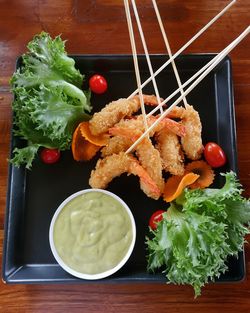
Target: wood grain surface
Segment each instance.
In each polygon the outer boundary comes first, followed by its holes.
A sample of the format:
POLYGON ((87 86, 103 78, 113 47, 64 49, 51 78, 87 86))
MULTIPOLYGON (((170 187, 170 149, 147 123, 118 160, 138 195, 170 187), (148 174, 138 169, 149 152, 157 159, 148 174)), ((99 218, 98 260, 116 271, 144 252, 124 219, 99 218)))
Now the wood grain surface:
MULTIPOLYGON (((9 155, 12 95, 10 91, 9 80, 14 70, 17 56, 26 51, 26 45, 37 32, 46 31, 53 36, 61 34, 63 39, 67 39, 66 48, 68 53, 87 54, 131 53, 123 4, 122 0, 14 0, 10 1, 0 0, 0 243, 0 255, 2 250, 7 182, 7 159, 9 155)), ((0 282, 0 312, 121 312, 221 312, 250 312, 250 246, 246 244, 246 278, 243 282, 231 284, 209 284, 203 290, 202 296, 195 300, 192 289, 187 286, 180 286, 144 283, 115 285, 96 284, 86 285, 7 285, 0 282)), ((239 175, 245 190, 244 195, 250 197, 250 47, 249 35, 230 55, 232 60, 237 131, 239 175)), ((176 51, 192 37, 195 33, 229 3, 224 0, 157 0, 162 15, 172 49, 176 51)), ((196 53, 219 52, 249 25, 250 17, 250 0, 240 0, 201 37, 184 52, 187 53, 196 53)), ((137 1, 148 45, 150 53, 165 53, 164 45, 153 13, 151 0, 137 1)), ((143 52, 137 32, 136 39, 138 43, 138 52, 143 52)))

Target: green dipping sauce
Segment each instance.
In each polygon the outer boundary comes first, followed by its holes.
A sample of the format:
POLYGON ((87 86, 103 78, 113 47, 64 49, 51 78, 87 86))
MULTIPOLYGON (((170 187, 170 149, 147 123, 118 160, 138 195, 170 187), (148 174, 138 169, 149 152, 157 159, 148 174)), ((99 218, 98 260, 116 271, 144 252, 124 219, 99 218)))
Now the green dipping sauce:
POLYGON ((80 194, 68 202, 59 213, 55 222, 53 232, 54 245, 58 254, 65 264, 72 269, 78 272, 88 274, 95 274, 102 273, 111 269, 118 265, 128 251, 133 239, 133 235, 132 224, 128 213, 124 207, 119 201, 107 194, 96 191, 80 194))

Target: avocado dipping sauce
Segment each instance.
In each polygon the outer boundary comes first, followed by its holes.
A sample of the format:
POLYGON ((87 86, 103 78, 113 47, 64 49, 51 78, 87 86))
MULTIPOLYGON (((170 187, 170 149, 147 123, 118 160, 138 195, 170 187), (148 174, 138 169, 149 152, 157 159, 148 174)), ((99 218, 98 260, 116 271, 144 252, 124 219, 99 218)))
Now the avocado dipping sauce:
POLYGON ((92 275, 106 272, 113 269, 124 260, 129 250, 133 249, 135 238, 135 227, 133 217, 126 205, 123 201, 116 196, 106 191, 89 189, 72 195, 69 201, 66 199, 58 209, 52 220, 53 227, 50 231, 53 238, 53 243, 56 253, 66 266, 77 272, 92 275))

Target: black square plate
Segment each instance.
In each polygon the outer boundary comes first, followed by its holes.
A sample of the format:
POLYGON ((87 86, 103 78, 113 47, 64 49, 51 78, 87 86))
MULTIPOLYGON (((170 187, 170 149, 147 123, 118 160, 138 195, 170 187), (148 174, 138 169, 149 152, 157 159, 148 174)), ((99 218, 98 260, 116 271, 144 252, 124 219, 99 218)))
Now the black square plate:
MULTIPOLYGON (((3 280, 8 283, 26 283, 73 282, 82 283, 87 282, 72 276, 64 271, 56 262, 51 252, 49 244, 49 227, 51 219, 58 205, 69 195, 82 189, 89 188, 88 182, 90 171, 94 168, 97 158, 89 162, 82 163, 74 162, 70 151, 65 151, 57 164, 51 165, 43 164, 38 157, 35 161, 31 170, 9 166, 9 183, 7 199, 3 264, 3 280)), ((188 102, 194 106, 199 112, 203 126, 203 142, 214 141, 220 144, 226 153, 229 163, 220 171, 234 170, 237 174, 237 156, 231 66, 230 58, 226 57, 191 93, 188 97, 188 102)), ((136 177, 123 175, 113 180, 108 189, 118 195, 126 202, 133 212, 137 227, 137 238, 134 251, 126 265, 117 273, 101 282, 115 282, 154 281, 165 282, 165 277, 161 274, 149 274, 146 270, 145 236, 148 232, 148 223, 150 215, 157 209, 166 208, 166 202, 148 199, 141 190, 136 177)), ((109 85, 108 91, 102 95, 93 95, 92 99, 93 111, 97 111, 111 101, 122 97, 126 97, 133 92, 136 86, 132 57, 128 55, 79 55, 73 56, 80 71, 86 75, 86 80, 96 72, 105 76, 109 85)), ((185 81, 215 56, 210 54, 180 56, 176 61, 182 81, 185 81)), ((218 281, 238 281, 243 279, 245 273, 244 254, 242 251, 237 258, 229 258, 228 263, 229 270, 218 281)), ((170 65, 157 76, 157 82, 161 97, 166 97, 178 87, 170 65)), ((139 56, 139 61, 142 81, 149 77, 149 73, 146 61, 144 56, 139 56)), ((168 59, 165 55, 152 55, 151 59, 155 71, 168 59)), ((12 149, 24 145, 20 139, 12 137, 12 149)), ((152 85, 148 84, 143 93, 150 94, 154 93, 152 85)), ((220 187, 223 183, 219 177, 214 183, 214 187, 220 187)), ((20 58, 16 67, 20 67, 21 62, 20 58)))

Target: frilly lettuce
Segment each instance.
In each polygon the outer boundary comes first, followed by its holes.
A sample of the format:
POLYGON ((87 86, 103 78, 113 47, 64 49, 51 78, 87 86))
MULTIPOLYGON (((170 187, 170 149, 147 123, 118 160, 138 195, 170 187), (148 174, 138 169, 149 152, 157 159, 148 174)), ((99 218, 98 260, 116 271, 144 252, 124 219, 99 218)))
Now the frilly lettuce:
POLYGON ((226 262, 229 256, 237 256, 238 252, 243 249, 244 237, 249 231, 248 226, 250 219, 250 201, 241 196, 242 191, 241 186, 237 180, 235 173, 231 172, 224 174, 226 181, 224 185, 221 189, 213 189, 209 188, 205 189, 190 190, 186 189, 181 196, 171 203, 162 220, 155 231, 150 230, 152 236, 146 240, 148 251, 148 270, 154 271, 161 268, 170 282, 177 284, 189 284, 193 286, 195 291, 196 296, 200 294, 201 287, 210 280, 213 281, 228 269, 226 262))
POLYGON ((89 118, 87 112, 91 111, 90 102, 90 91, 81 91, 84 76, 75 67, 75 61, 66 55, 64 43, 59 36, 53 40, 47 33, 43 32, 40 35, 36 35, 28 45, 28 52, 22 56, 23 65, 13 74, 11 81, 12 88, 15 98, 12 105, 14 113, 14 134, 26 140, 27 140, 27 147, 15 149, 12 161, 17 167, 23 164, 30 168, 40 146, 64 150, 70 147, 73 132, 77 124, 81 121, 89 118))

